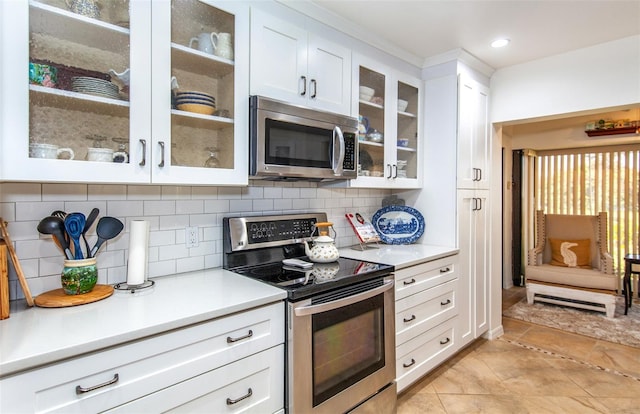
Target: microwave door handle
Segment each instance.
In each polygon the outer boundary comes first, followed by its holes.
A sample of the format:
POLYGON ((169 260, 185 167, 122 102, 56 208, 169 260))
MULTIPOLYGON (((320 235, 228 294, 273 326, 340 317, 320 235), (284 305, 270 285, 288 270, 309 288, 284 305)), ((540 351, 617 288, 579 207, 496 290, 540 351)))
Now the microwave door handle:
POLYGON ((306 316, 333 310, 359 302, 370 298, 389 290, 393 288, 394 284, 394 280, 384 281, 384 284, 380 286, 355 295, 350 296, 329 302, 314 305, 304 306, 295 309, 294 312, 296 316, 306 316))
POLYGON ((341 130, 338 126, 334 126, 333 134, 334 144, 337 136, 339 144, 339 153, 336 161, 335 156, 335 149, 334 152, 334 160, 332 167, 335 176, 341 176, 343 173, 343 165, 345 154, 345 143, 343 134, 341 130))

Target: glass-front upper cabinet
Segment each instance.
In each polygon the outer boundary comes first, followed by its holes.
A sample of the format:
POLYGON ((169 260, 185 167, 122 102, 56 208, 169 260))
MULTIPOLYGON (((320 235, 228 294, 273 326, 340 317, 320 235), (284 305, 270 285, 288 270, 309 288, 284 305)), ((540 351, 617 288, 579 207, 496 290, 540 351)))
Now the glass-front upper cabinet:
POLYGON ((246 119, 247 112, 235 98, 238 91, 238 76, 248 78, 247 70, 237 74, 236 58, 247 61, 248 52, 236 53, 236 44, 248 45, 248 34, 237 40, 237 24, 248 26, 248 10, 223 10, 196 0, 155 1, 33 0, 29 2, 2 2, 2 97, 4 103, 13 102, 2 114, 2 166, 0 178, 7 180, 86 182, 226 184, 247 184, 246 139, 236 141, 234 137, 246 137, 246 122, 236 123, 236 118, 246 119))
POLYGON ((354 56, 354 96, 353 115, 359 118, 359 166, 358 179, 352 181, 350 185, 356 187, 395 188, 420 188, 422 179, 420 162, 421 154, 420 124, 421 96, 421 81, 393 70, 362 56, 354 56))

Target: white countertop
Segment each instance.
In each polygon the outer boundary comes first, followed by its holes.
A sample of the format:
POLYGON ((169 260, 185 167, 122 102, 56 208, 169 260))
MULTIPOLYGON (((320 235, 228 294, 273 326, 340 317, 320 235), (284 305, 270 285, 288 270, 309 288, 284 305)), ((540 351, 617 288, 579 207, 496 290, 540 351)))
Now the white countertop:
POLYGON ((400 269, 426 262, 453 255, 459 252, 457 248, 442 246, 416 244, 402 245, 391 245, 381 244, 377 245, 378 249, 374 243, 368 247, 373 247, 363 251, 357 250, 350 247, 339 249, 341 257, 393 265, 396 269, 400 269))
POLYGON ((0 377, 19 371, 152 335, 285 299, 287 291, 220 269, 208 269, 172 276, 154 278, 155 286, 134 293, 116 290, 112 296, 94 303, 64 308, 27 308, 11 311, 10 318, 0 321, 0 377))

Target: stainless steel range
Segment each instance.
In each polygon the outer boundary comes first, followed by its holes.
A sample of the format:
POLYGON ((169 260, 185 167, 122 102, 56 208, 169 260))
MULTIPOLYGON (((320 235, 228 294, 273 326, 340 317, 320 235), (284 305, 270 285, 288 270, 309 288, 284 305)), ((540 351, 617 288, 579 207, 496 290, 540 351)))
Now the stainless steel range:
POLYGON ((338 413, 351 412, 396 413, 394 298, 393 266, 342 258, 335 262, 297 266, 284 259, 305 259, 303 242, 312 240, 311 235, 316 223, 328 221, 325 213, 270 216, 230 217, 223 219, 224 268, 287 290, 286 377, 285 405, 288 413, 338 413))

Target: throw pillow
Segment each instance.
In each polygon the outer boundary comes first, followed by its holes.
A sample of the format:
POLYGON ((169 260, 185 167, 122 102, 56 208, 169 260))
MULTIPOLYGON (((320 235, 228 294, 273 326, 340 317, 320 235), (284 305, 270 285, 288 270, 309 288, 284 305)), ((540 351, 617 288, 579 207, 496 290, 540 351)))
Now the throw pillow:
POLYGON ((566 240, 549 238, 552 254, 551 265, 568 267, 591 268, 591 263, 590 250, 591 240, 589 239, 573 240, 566 240))

